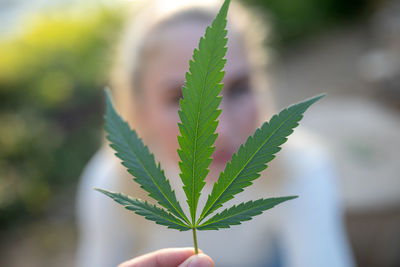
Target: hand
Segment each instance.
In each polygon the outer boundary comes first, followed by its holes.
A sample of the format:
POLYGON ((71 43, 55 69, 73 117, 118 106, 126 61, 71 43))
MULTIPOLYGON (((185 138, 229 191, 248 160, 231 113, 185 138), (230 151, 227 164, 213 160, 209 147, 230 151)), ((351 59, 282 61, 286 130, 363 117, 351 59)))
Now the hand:
POLYGON ((170 248, 158 250, 154 252, 146 254, 125 262, 119 265, 118 267, 214 267, 214 263, 212 259, 208 256, 202 253, 195 255, 193 248, 170 248))

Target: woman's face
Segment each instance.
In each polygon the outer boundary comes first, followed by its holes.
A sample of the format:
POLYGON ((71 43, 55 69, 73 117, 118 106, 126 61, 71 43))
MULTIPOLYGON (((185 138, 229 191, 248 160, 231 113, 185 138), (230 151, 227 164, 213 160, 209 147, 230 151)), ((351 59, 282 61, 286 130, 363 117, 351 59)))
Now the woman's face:
MULTIPOLYGON (((145 141, 157 155, 158 159, 167 164, 174 164, 178 166, 179 157, 177 151, 178 147, 177 136, 179 132, 178 124, 179 120, 178 112, 179 106, 179 100, 182 96, 181 88, 184 83, 189 60, 192 56, 193 50, 198 44, 199 38, 203 35, 206 25, 193 22, 172 27, 164 31, 156 38, 159 43, 144 60, 141 81, 141 95, 137 98, 138 102, 135 106, 136 123, 145 141)), ((258 111, 254 94, 250 87, 250 72, 244 48, 237 38, 229 36, 230 40, 228 44, 227 61, 225 68, 224 87, 222 91, 223 98, 220 107, 222 111, 217 129, 218 137, 215 144, 215 149, 207 181, 215 181, 227 162, 231 159, 232 155, 255 129, 258 121, 258 111)))

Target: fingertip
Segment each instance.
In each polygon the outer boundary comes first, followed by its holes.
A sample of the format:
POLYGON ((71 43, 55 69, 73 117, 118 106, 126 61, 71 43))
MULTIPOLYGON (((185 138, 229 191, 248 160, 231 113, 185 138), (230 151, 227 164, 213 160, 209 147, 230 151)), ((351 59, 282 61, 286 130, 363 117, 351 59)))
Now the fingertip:
POLYGON ((194 255, 194 249, 189 247, 185 248, 171 248, 161 249, 141 256, 130 260, 125 262, 117 267, 128 267, 151 266, 176 266, 184 261, 194 255))
POLYGON ((214 262, 208 255, 201 253, 200 254, 194 255, 190 257, 182 263, 179 267, 214 267, 214 262))

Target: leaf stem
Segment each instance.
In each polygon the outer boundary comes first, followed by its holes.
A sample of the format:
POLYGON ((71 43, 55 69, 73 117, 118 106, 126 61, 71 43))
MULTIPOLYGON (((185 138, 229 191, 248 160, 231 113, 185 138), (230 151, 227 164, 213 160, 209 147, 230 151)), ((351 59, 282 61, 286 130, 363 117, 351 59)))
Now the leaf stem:
POLYGON ((194 244, 195 254, 198 254, 198 246, 197 241, 196 228, 192 228, 193 238, 194 244))

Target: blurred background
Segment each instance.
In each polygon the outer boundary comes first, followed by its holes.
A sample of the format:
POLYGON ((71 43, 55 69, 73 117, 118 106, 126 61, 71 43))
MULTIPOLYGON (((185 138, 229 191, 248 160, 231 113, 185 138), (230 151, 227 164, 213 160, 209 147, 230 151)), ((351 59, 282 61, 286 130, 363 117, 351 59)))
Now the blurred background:
MULTIPOLYGON (((74 217, 75 193, 79 176, 86 163, 99 147, 102 139, 103 111, 103 88, 107 84, 116 43, 127 16, 126 7, 131 1, 15 0, 0 0, 0 266, 73 266, 77 237, 74 217)), ((263 11, 271 23, 271 36, 266 45, 272 48, 272 62, 269 68, 271 83, 279 108, 321 92, 327 92, 329 96, 305 117, 304 124, 320 135, 330 149, 340 177, 339 185, 346 216, 346 227, 358 266, 400 266, 400 1, 384 0, 241 0, 245 4, 263 11)))

